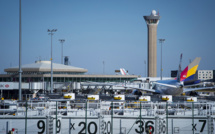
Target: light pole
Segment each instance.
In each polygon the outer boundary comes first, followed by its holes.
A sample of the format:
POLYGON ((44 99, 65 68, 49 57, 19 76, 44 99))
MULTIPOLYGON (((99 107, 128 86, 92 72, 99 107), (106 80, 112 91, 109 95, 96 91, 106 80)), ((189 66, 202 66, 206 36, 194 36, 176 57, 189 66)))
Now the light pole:
POLYGON ((21 61, 21 49, 22 51, 21 47, 22 49, 21 44, 21 38, 22 40, 21 33, 22 33, 21 30, 21 0, 19 2, 19 99, 21 102, 22 98, 22 85, 21 87, 22 80, 22 76, 21 61))
POLYGON ((147 77, 146 70, 146 60, 144 60, 145 68, 145 77, 147 77))
POLYGON ((165 40, 166 39, 159 39, 159 41, 161 45, 161 81, 162 79, 162 70, 163 72, 162 65, 162 45, 165 40))
POLYGON ((51 93, 53 93, 53 64, 52 59, 53 61, 52 56, 52 35, 55 34, 53 33, 57 31, 57 29, 51 29, 53 30, 48 29, 47 33, 48 31, 50 36, 51 34, 51 60, 50 58, 51 62, 51 93))
POLYGON ((105 61, 103 61, 103 74, 105 74, 105 61))
POLYGON ((65 41, 65 39, 59 39, 59 40, 61 44, 61 64, 63 64, 63 44, 65 41))

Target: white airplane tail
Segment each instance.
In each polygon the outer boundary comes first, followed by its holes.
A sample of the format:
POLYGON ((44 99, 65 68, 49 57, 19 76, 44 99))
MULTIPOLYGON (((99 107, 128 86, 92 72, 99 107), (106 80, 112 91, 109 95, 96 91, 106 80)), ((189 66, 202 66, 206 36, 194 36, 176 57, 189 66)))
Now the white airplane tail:
POLYGON ((120 68, 120 71, 122 75, 129 75, 127 71, 123 68, 120 68))

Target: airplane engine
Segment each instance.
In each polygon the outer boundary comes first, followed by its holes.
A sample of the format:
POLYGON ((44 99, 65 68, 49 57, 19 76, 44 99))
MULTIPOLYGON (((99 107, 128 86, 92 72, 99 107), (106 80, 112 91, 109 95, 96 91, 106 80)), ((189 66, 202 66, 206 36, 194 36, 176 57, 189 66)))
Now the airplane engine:
POLYGON ((142 96, 142 92, 138 91, 140 90, 135 89, 132 93, 134 95, 142 96))

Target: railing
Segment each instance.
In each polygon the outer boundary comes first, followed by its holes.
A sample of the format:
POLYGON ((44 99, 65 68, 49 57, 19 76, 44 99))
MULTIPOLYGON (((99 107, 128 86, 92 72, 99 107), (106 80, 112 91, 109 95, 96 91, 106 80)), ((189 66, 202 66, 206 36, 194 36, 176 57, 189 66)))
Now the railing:
MULTIPOLYGON (((151 132, 158 134, 163 133, 176 133, 180 131, 180 133, 214 133, 215 109, 215 104, 212 102, 203 103, 195 102, 180 102, 176 103, 160 102, 152 103, 154 102, 140 102, 142 101, 135 102, 109 101, 100 101, 98 102, 88 101, 80 103, 76 103, 71 101, 57 101, 39 102, 30 101, 26 102, 6 103, 10 107, 7 109, 0 109, 0 113, 4 116, 0 116, 0 126, 6 124, 1 121, 10 120, 9 124, 13 122, 25 120, 26 126, 23 124, 22 128, 26 128, 27 124, 33 127, 35 123, 36 128, 26 129, 25 131, 29 132, 35 130, 33 133, 46 132, 55 132, 61 131, 61 133, 95 133, 93 134, 108 133, 113 134, 117 133, 124 134, 143 133, 143 134, 151 132), (34 119, 36 122, 30 121, 34 119)), ((16 128, 19 123, 12 123, 16 128)), ((24 130, 21 131, 19 127, 19 132, 23 132, 24 130)))
MULTIPOLYGON (((57 101, 57 106, 56 108, 56 102, 40 102, 28 101, 27 106, 29 115, 33 116, 50 115, 56 114, 55 113, 57 107, 58 112, 60 114, 68 116, 69 115, 74 115, 78 116, 78 115, 82 116, 81 112, 85 111, 86 107, 86 103, 87 103, 87 110, 90 116, 91 115, 97 115, 100 113, 107 115, 110 115, 110 111, 113 109, 113 112, 114 116, 122 115, 131 116, 136 116, 140 114, 140 110, 142 116, 157 116, 164 115, 169 114, 167 115, 182 116, 210 116, 215 115, 215 103, 211 102, 204 103, 194 102, 180 102, 176 103, 160 102, 155 103, 151 102, 127 102, 113 101, 113 107, 112 109, 111 106, 111 101, 101 102, 103 101, 97 102, 91 102, 76 103, 68 101, 57 101)), ((26 102, 15 102, 7 103, 9 102, 5 103, 1 103, 0 112, 0 114, 7 114, 7 111, 14 111, 16 112, 12 114, 19 115, 25 115, 20 113, 26 113, 26 102)))

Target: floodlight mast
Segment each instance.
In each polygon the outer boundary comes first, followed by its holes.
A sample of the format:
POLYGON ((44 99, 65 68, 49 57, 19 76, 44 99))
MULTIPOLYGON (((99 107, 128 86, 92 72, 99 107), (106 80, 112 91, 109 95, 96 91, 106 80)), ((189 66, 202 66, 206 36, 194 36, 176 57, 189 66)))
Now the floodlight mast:
POLYGON ((22 39, 21 34, 21 0, 19 0, 19 99, 21 102, 22 98, 22 85, 21 87, 22 80, 22 76, 21 61, 21 48, 22 50, 21 43, 21 37, 22 39))
POLYGON ((52 52, 52 35, 55 34, 53 33, 57 31, 57 29, 51 29, 53 30, 48 29, 47 33, 48 31, 50 36, 51 34, 51 60, 50 58, 51 62, 51 93, 53 93, 53 65, 52 52))
POLYGON ((162 65, 162 46, 165 40, 166 39, 159 39, 159 41, 161 45, 161 77, 160 75, 162 81, 162 70, 163 72, 162 65))
POLYGON ((61 44, 61 64, 63 64, 63 44, 65 41, 65 39, 59 39, 59 40, 61 44))

